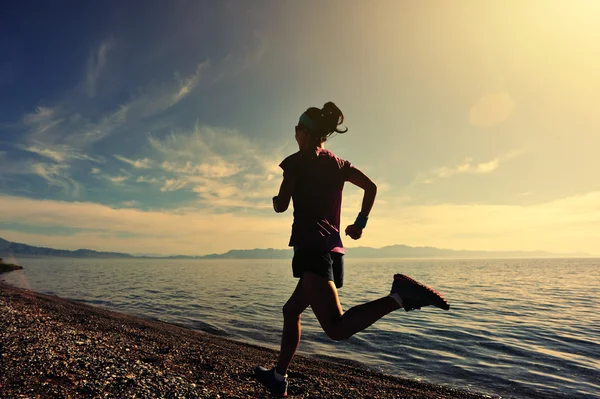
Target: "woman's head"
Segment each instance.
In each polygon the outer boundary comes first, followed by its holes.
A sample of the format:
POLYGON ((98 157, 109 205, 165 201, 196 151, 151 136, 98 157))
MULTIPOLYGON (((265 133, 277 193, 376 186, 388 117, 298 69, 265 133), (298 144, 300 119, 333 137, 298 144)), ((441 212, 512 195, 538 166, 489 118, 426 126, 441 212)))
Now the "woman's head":
POLYGON ((341 130, 338 126, 344 121, 344 117, 340 109, 332 102, 327 102, 322 109, 314 107, 309 108, 300 116, 298 125, 296 126, 297 140, 299 139, 298 134, 302 134, 305 139, 316 144, 320 144, 326 141, 333 133, 343 133, 347 132, 347 128, 341 130))

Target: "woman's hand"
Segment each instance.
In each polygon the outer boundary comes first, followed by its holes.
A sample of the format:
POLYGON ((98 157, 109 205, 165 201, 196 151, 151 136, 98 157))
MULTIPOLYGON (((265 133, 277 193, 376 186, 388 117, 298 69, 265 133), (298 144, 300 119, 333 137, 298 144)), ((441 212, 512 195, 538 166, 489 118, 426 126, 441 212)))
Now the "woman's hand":
POLYGON ((355 240, 361 238, 363 229, 360 228, 353 224, 348 226, 345 230, 345 234, 355 240))

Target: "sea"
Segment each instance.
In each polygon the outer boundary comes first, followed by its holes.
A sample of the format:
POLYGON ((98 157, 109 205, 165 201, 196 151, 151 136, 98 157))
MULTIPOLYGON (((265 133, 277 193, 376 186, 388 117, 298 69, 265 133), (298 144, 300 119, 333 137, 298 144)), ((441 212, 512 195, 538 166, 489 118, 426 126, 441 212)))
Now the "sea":
MULTIPOLYGON (((337 361, 355 362, 363 366, 392 375, 504 398, 600 398, 600 259, 351 259, 345 260, 345 284, 338 292, 344 309, 388 295, 394 273, 404 273, 435 288, 447 298, 452 308, 448 311, 432 308, 406 312, 400 309, 388 315, 366 330, 343 342, 333 342, 325 335, 310 308, 302 315, 303 330, 299 353, 337 361)), ((0 279, 12 285, 126 313, 173 323, 253 344, 278 349, 282 324, 282 307, 298 282, 291 275, 290 260, 221 260, 18 258, 9 260, 24 266, 23 270, 0 275, 0 279)))

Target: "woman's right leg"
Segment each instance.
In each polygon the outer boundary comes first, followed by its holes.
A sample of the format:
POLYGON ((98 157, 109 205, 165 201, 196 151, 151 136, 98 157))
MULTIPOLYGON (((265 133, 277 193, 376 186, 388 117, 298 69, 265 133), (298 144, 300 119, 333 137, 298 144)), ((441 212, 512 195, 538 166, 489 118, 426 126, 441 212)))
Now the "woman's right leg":
POLYGON ((286 374, 290 363, 299 345, 301 333, 301 315, 308 305, 302 290, 302 279, 300 279, 293 293, 283 308, 284 323, 281 344, 281 348, 278 362, 276 368, 277 372, 282 375, 286 374))
POLYGON ((326 334, 333 340, 343 340, 368 327, 387 314, 400 308, 399 302, 388 296, 352 308, 345 314, 342 309, 334 282, 312 272, 304 272, 301 287, 305 299, 310 305, 326 334))

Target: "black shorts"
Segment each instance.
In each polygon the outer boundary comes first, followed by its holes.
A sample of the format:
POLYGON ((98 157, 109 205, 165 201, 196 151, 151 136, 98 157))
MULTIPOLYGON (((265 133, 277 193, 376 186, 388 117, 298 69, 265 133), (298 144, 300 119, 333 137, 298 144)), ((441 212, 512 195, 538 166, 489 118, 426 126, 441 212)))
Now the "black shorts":
POLYGON ((344 269, 343 254, 332 252, 322 252, 311 250, 295 250, 292 262, 293 276, 297 278, 301 278, 305 271, 309 271, 321 276, 325 277, 329 280, 334 282, 336 288, 341 288, 343 285, 344 269))

